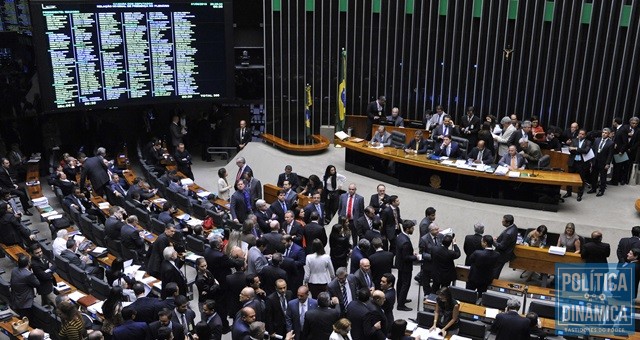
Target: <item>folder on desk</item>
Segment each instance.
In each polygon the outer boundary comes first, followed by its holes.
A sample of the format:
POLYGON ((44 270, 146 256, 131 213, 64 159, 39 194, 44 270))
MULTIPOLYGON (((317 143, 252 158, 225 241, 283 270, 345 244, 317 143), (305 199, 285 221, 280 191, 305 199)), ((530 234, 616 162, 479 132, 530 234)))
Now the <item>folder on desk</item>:
POLYGON ((561 256, 565 255, 566 251, 566 247, 550 246, 548 253, 561 256))

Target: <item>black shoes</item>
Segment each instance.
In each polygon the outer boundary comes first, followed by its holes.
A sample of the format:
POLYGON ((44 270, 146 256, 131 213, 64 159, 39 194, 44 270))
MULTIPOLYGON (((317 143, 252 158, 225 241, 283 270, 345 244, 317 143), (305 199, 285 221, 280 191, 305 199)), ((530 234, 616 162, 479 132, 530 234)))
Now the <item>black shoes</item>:
POLYGON ((600 197, 604 195, 604 192, 603 191, 599 191, 596 195, 596 197, 600 197))
POLYGON ((563 198, 567 198, 572 196, 572 193, 568 193, 568 192, 561 197, 563 198))
POLYGON ((578 196, 577 199, 578 203, 579 202, 582 200, 582 196, 578 196))
POLYGON ((587 192, 587 194, 591 194, 596 193, 596 189, 594 188, 593 188, 587 192))
POLYGON ((412 308, 407 307, 403 305, 400 306, 399 307, 398 305, 397 310, 402 311, 412 311, 412 308))

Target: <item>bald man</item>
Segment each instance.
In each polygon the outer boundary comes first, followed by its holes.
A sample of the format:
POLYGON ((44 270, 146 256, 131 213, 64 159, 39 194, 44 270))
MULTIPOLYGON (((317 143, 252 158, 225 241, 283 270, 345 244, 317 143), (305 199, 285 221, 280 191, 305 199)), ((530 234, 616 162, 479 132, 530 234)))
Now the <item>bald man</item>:
POLYGON ((370 261, 366 258, 362 258, 359 263, 359 268, 354 274, 356 281, 356 289, 365 288, 372 290, 375 285, 371 272, 371 268, 370 261))
POLYGON ((365 315, 363 325, 364 334, 368 339, 385 340, 389 330, 390 321, 386 318, 385 312, 382 308, 386 300, 384 292, 378 290, 374 290, 371 299, 373 308, 365 315))
POLYGON ((582 246, 581 257, 588 263, 607 263, 607 259, 610 254, 610 244, 602 242, 603 236, 601 231, 594 231, 591 235, 592 241, 584 244, 583 248, 582 246))
POLYGON ((249 339, 250 335, 250 325, 256 321, 256 312, 250 307, 244 307, 239 312, 239 316, 233 324, 232 333, 232 339, 249 339))
MULTIPOLYGON (((250 287, 246 287, 242 289, 239 298, 242 304, 242 308, 239 313, 241 314, 243 308, 249 307, 255 312, 255 320, 260 321, 264 321, 265 314, 262 302, 256 297, 256 293, 254 289, 250 287)), ((236 322, 241 316, 241 315, 236 315, 236 322)))
POLYGON ((474 148, 470 151, 468 155, 468 159, 474 163, 479 164, 490 164, 494 163, 494 156, 490 149, 485 148, 485 140, 480 140, 474 148))

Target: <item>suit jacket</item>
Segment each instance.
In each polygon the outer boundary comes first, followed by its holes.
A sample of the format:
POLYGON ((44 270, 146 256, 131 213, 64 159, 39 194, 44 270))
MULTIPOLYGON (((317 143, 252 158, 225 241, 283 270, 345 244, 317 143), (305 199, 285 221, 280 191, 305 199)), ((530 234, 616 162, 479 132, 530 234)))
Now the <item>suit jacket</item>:
POLYGON ((490 329, 492 333, 496 333, 495 340, 529 339, 530 321, 526 318, 521 316, 515 311, 510 311, 505 313, 501 313, 497 315, 490 329))
POLYGON ((423 154, 427 153, 428 145, 427 139, 421 138, 418 145, 417 149, 416 146, 417 143, 415 139, 413 139, 406 145, 405 149, 417 150, 418 155, 419 154, 423 154))
POLYGON ((216 249, 212 249, 211 247, 205 247, 204 257, 207 263, 208 268, 219 283, 223 288, 224 286, 226 277, 231 274, 231 270, 239 261, 230 259, 227 255, 220 251, 216 249))
POLYGON ((379 109, 377 100, 374 101, 369 103, 367 107, 367 112, 368 122, 369 132, 368 130, 366 134, 371 133, 371 125, 375 123, 380 123, 381 119, 384 119, 385 115, 383 114, 384 110, 384 106, 380 106, 380 108, 379 109), (375 117, 379 117, 376 121, 375 117))
POLYGON ((136 315, 135 320, 147 323, 151 323, 158 319, 157 312, 159 311, 159 307, 160 299, 153 297, 138 297, 130 306, 136 310, 136 315))
POLYGON ((498 144, 498 151, 497 153, 500 157, 508 153, 508 147, 510 146, 511 136, 516 132, 516 128, 511 124, 505 129, 503 129, 502 135, 497 137, 496 141, 498 144))
POLYGON ((590 263, 607 263, 607 259, 610 254, 610 245, 607 243, 595 241, 586 243, 582 247, 581 254, 581 258, 585 260, 585 262, 590 263))
POLYGON ((414 249, 408 236, 401 232, 396 239, 396 268, 400 271, 406 271, 411 272, 413 268, 413 262, 417 259, 414 253, 414 249))
MULTIPOLYGON (((300 184, 299 178, 297 174, 297 173, 292 172, 288 177, 288 179, 291 185, 293 190, 295 191, 296 189, 300 184)), ((282 173, 278 175, 277 187, 282 188, 287 177, 286 173, 282 173)))
POLYGON ((249 143, 252 139, 250 128, 246 127, 245 126, 244 132, 245 133, 241 135, 241 128, 236 128, 234 134, 234 139, 236 143, 236 145, 245 144, 249 143))
POLYGON ((267 247, 264 252, 264 255, 269 255, 278 252, 283 254, 284 249, 284 245, 282 244, 282 240, 283 234, 279 232, 271 232, 263 234, 261 237, 268 241, 267 247))
POLYGON ((132 320, 127 320, 122 324, 118 326, 113 329, 113 338, 120 340, 140 340, 145 339, 150 340, 150 329, 148 325, 144 322, 140 322, 132 320))
POLYGON ((237 191, 230 197, 230 211, 233 219, 237 219, 241 223, 243 223, 250 212, 250 210, 248 209, 245 201, 243 192, 237 191))
POLYGON ((597 138, 592 145, 595 158, 592 159, 592 163, 598 168, 604 168, 605 165, 611 164, 612 158, 613 158, 614 144, 609 137, 604 144, 602 150, 598 153, 599 146, 603 138, 597 138))
MULTIPOLYGON (((522 149, 519 143, 519 140, 523 138, 525 132, 521 129, 517 129, 511 136, 509 141, 509 145, 515 145, 517 150, 521 152, 522 149)), ((533 135, 530 131, 527 135, 528 140, 531 142, 534 142, 533 135)))
POLYGON ((182 152, 176 151, 174 155, 174 156, 177 166, 178 171, 182 172, 183 174, 188 176, 190 174, 188 174, 191 170, 192 159, 190 154, 186 149, 182 152))
POLYGON ((384 209, 382 210, 380 216, 384 226, 386 233, 387 238, 389 242, 393 242, 396 238, 396 230, 398 227, 401 228, 402 221, 399 207, 397 207, 397 227, 396 222, 392 207, 389 205, 384 209))
MULTIPOLYGON (((432 252, 437 246, 433 239, 432 234, 428 233, 424 235, 419 239, 419 253, 422 254, 422 266, 423 270, 431 271, 433 267, 432 252)), ((437 234, 436 237, 439 245, 441 245, 444 235, 440 234, 437 234)))
POLYGON ((162 298, 167 298, 164 294, 166 283, 174 282, 178 285, 179 293, 186 295, 187 289, 187 282, 185 277, 183 273, 176 267, 180 265, 178 261, 175 266, 165 259, 162 263, 161 271, 162 291, 162 298))
MULTIPOLYGON (((352 208, 352 214, 351 219, 355 221, 356 220, 364 215, 364 197, 358 194, 353 195, 352 208)), ((338 208, 338 216, 347 216, 347 210, 348 206, 349 194, 345 193, 340 195, 339 199, 338 208)))
POLYGON ((3 168, 1 169, 0 170, 0 187, 11 190, 15 189, 14 184, 15 183, 17 183, 15 176, 12 169, 6 170, 3 168))
POLYGON ((109 176, 107 172, 107 168, 103 161, 103 157, 99 156, 95 156, 93 157, 87 158, 83 164, 81 175, 80 184, 81 189, 86 187, 85 182, 88 177, 94 190, 98 188, 102 188, 110 182, 109 176))
POLYGON ((258 199, 262 199, 263 197, 263 191, 261 182, 257 179, 256 178, 252 178, 250 182, 249 191, 252 205, 255 210, 255 203, 258 199))
MULTIPOLYGON (((331 297, 338 297, 341 315, 344 315, 348 306, 351 304, 345 306, 344 296, 343 296, 341 287, 339 282, 337 278, 334 278, 327 286, 327 291, 331 297)), ((346 288, 351 291, 351 302, 356 299, 356 294, 357 290, 356 285, 356 278, 352 275, 347 275, 346 288)))
MULTIPOLYGON (((394 306, 396 301, 396 292, 395 288, 390 288, 384 291, 385 297, 385 302, 382 307, 389 322, 392 323, 391 319, 392 320, 396 321, 395 320, 393 313, 394 306)), ((390 326, 389 324, 389 328, 390 330, 390 326)))
POLYGON ((383 274, 392 272, 393 262, 394 256, 392 252, 381 250, 375 252, 368 257, 371 265, 371 273, 376 289, 380 289, 380 282, 383 274))
POLYGON ((288 276, 286 271, 279 267, 270 264, 270 265, 264 267, 262 271, 259 276, 262 284, 263 289, 267 295, 274 293, 276 291, 276 287, 275 282, 279 279, 283 279, 288 282, 288 276))
POLYGON ((390 330, 390 324, 382 308, 374 303, 372 303, 372 307, 369 312, 365 316, 363 322, 363 328, 365 339, 385 340, 389 330, 390 330), (377 322, 381 322, 381 327, 378 331, 374 326, 377 322))
POLYGON ((328 237, 325 229, 320 224, 313 222, 309 222, 304 228, 304 236, 306 240, 306 244, 307 246, 305 250, 307 254, 311 254, 313 252, 311 248, 314 239, 320 239, 325 246, 327 245, 328 237))
MULTIPOLYGON (((300 245, 293 243, 290 250, 288 255, 283 258, 283 262, 280 266, 287 271, 290 282, 292 285, 292 287, 298 287, 303 284, 304 274, 304 266, 306 263, 306 252, 300 245)), ((286 248, 285 253, 286 255, 286 248)))
POLYGON ((570 154, 569 158, 568 163, 569 166, 573 166, 575 161, 576 161, 576 156, 580 155, 580 160, 583 160, 582 156, 583 157, 590 151, 592 146, 591 141, 585 138, 582 143, 582 147, 580 147, 580 143, 578 139, 574 138, 570 146, 572 147, 576 147, 578 149, 574 150, 569 150, 570 154))
MULTIPOLYGON (((355 226, 356 232, 359 238, 360 238, 364 237, 365 233, 369 230, 371 229, 367 218, 364 214, 356 220, 354 220, 355 222, 355 226)), ((374 216, 372 220, 372 225, 374 220, 380 220, 379 216, 374 216)))
POLYGON ((247 256, 247 263, 246 274, 260 274, 263 268, 268 265, 267 259, 261 251, 255 246, 249 249, 247 256))
POLYGON ((297 200, 298 196, 296 191, 293 189, 291 189, 285 193, 285 201, 290 210, 292 210, 297 207, 297 200))
POLYGON ((447 127, 446 132, 444 126, 445 125, 441 124, 434 129, 432 135, 431 133, 431 138, 439 144, 438 137, 441 136, 447 135, 452 136, 458 136, 460 135, 459 131, 458 126, 453 127, 449 126, 447 127))
MULTIPOLYGON (((498 163, 499 165, 506 166, 510 166, 511 164, 511 156, 507 153, 501 157, 501 158, 498 163)), ((516 162, 517 168, 521 168, 525 166, 526 162, 525 158, 520 154, 518 152, 515 156, 516 158, 516 162)))
POLYGON ((246 287, 246 274, 242 271, 236 271, 235 273, 230 275, 226 276, 225 281, 226 282, 225 287, 226 296, 227 308, 229 316, 235 316, 240 309, 242 305, 239 300, 239 295, 242 289, 246 287))
POLYGON ((381 137, 380 132, 376 132, 373 136, 371 142, 375 143, 379 143, 384 146, 390 146, 391 144, 391 135, 390 133, 385 131, 381 137))
POLYGON ((204 340, 221 340, 222 336, 222 330, 223 328, 221 316, 216 312, 216 313, 208 317, 204 316, 203 317, 202 321, 205 321, 209 327, 210 333, 209 338, 204 340))
POLYGON ((182 133, 182 129, 180 125, 176 123, 172 122, 170 125, 170 130, 172 145, 174 148, 178 146, 178 144, 183 142, 183 138, 184 134, 182 133))
MULTIPOLYGON (((485 147, 482 154, 482 163, 485 164, 493 164, 494 162, 494 158, 493 153, 489 149, 485 147)), ((467 158, 475 161, 478 157, 479 151, 478 147, 474 147, 469 153, 467 157, 467 158)))
POLYGON ((454 260, 461 256, 460 250, 456 244, 453 245, 453 250, 446 248, 442 245, 434 247, 431 252, 433 267, 433 273, 434 277, 440 277, 441 282, 455 281, 457 276, 455 267, 454 260))
POLYGON ((31 268, 33 273, 40 283, 40 284, 37 288, 37 293, 40 295, 45 295, 51 293, 53 290, 53 286, 56 282, 55 278, 52 271, 47 272, 51 263, 43 256, 41 260, 34 257, 32 257, 31 268))
POLYGON ((10 282, 12 307, 19 309, 26 309, 32 307, 35 295, 34 293, 34 289, 39 287, 40 283, 34 274, 26 268, 19 268, 17 267, 12 270, 10 282))
POLYGON ((310 340, 327 340, 333 331, 332 325, 341 317, 339 311, 333 308, 327 307, 321 308, 320 307, 307 311, 305 318, 301 339, 310 340))
MULTIPOLYGON (((284 311, 281 305, 280 296, 277 292, 272 292, 267 296, 266 303, 267 310, 266 317, 266 327, 267 331, 271 334, 275 333, 276 334, 284 336, 287 332, 286 323, 286 308, 284 311)), ((284 295, 285 297, 285 307, 287 307, 288 303, 293 297, 292 291, 286 291, 284 295)))
POLYGON ((367 254, 361 249, 357 246, 355 246, 354 248, 353 246, 351 253, 350 270, 350 274, 354 274, 358 269, 359 271, 359 264, 361 259, 367 258, 367 254))
POLYGON ((447 153, 447 148, 443 147, 442 143, 438 144, 434 150, 434 154, 438 156, 446 156, 452 158, 460 158, 462 155, 461 151, 457 142, 451 141, 450 146, 450 151, 448 156, 447 153))
POLYGON ((464 114, 460 120, 460 126, 462 129, 461 133, 463 137, 467 138, 467 136, 475 137, 480 129, 482 123, 479 117, 473 114, 470 118, 467 114, 464 114), (471 133, 465 133, 464 131, 467 131, 471 133))
MULTIPOLYGON (((179 323, 170 322, 172 323, 170 323, 174 339, 179 339, 184 338, 184 331, 182 325, 179 323)), ((158 331, 161 326, 162 328, 162 326, 159 321, 155 321, 150 324, 149 323, 149 328, 151 336, 151 339, 157 339, 158 337, 158 331)))
POLYGON ((473 283, 477 286, 485 286, 490 284, 493 279, 492 275, 487 275, 487 273, 491 273, 496 265, 500 256, 500 254, 493 250, 489 249, 475 250, 468 258, 468 262, 470 267, 468 282, 473 283))
POLYGON ((506 228, 498 237, 494 245, 496 251, 500 252, 499 262, 504 263, 508 262, 514 258, 515 256, 513 252, 517 241, 518 230, 516 225, 512 223, 512 225, 506 228))
POLYGON ((66 249, 61 252, 60 256, 63 258, 68 260, 70 264, 73 264, 77 266, 82 269, 86 269, 86 264, 85 262, 81 260, 79 256, 68 249, 66 249))
MULTIPOLYGON (((306 339, 302 337, 302 328, 300 322, 300 305, 299 300, 296 298, 289 301, 287 307, 286 318, 286 322, 287 332, 293 330, 295 335, 295 340, 306 339)), ((307 313, 312 310, 318 308, 317 301, 310 297, 307 300, 307 313)))
POLYGON ((373 277, 370 270, 368 274, 371 285, 368 285, 367 282, 365 274, 361 269, 358 269, 353 275, 355 279, 356 284, 356 288, 357 290, 361 288, 367 288, 371 289, 371 288, 375 287, 375 285, 373 277))
POLYGON ((268 221, 269 221, 271 217, 271 213, 269 209, 265 210, 267 211, 262 211, 258 209, 253 213, 256 217, 258 225, 258 229, 260 232, 258 236, 259 236, 263 233, 267 233, 270 232, 270 227, 268 221))
POLYGON ((23 241, 29 239, 31 234, 31 230, 22 224, 18 218, 12 213, 7 211, 0 219, 0 230, 3 230, 0 233, 0 243, 8 246, 18 244, 23 244, 23 241))
POLYGON ((404 119, 399 115, 394 119, 392 115, 389 115, 386 117, 386 121, 393 124, 396 127, 404 127, 404 119))
MULTIPOLYGON (((290 228, 289 227, 286 223, 282 225, 282 228, 281 228, 284 233, 292 236, 295 243, 299 245, 302 243, 303 234, 304 230, 300 224, 299 222, 294 220, 292 223, 290 230, 286 230, 290 228)), ((284 250, 284 246, 282 249, 284 250)))
POLYGON ((482 250, 483 248, 481 244, 482 236, 481 234, 474 234, 470 235, 466 235, 464 240, 463 249, 466 256, 465 263, 466 266, 469 266, 469 258, 471 254, 477 250, 482 250))
MULTIPOLYGON (((69 181, 64 181, 57 179, 55 179, 52 184, 60 188, 64 196, 66 196, 72 194, 76 186, 76 183, 72 181, 68 180, 69 181)), ((2 172, 0 172, 0 175, 2 175, 2 172)))
MULTIPOLYGON (((375 209, 375 213, 378 215, 383 207, 383 204, 387 204, 385 203, 381 204, 378 194, 373 194, 370 199, 369 206, 373 207, 375 209)), ((389 195, 385 194, 383 200, 384 198, 384 202, 387 202, 389 198, 389 195)))
POLYGON ((347 307, 346 318, 352 322, 351 333, 353 340, 362 340, 366 339, 364 326, 365 316, 371 311, 372 307, 370 302, 362 302, 358 300, 354 299, 347 307))
MULTIPOLYGON (((282 206, 282 202, 278 200, 277 200, 270 204, 269 211, 270 211, 269 215, 273 214, 277 215, 277 219, 281 226, 284 224, 284 215, 286 211, 284 210, 282 206)), ((286 205, 287 210, 291 210, 292 208, 290 205, 285 202, 285 207, 286 205)))
POLYGON ((140 251, 144 251, 145 246, 143 238, 141 238, 139 234, 139 230, 133 226, 128 224, 124 224, 121 229, 121 238, 122 246, 132 250, 140 251))
POLYGON ((629 251, 634 248, 640 248, 640 237, 631 236, 633 237, 621 238, 617 248, 617 255, 619 263, 623 263, 627 262, 626 258, 629 251))
MULTIPOLYGON (((309 203, 304 207, 305 217, 305 221, 307 224, 310 223, 310 216, 312 212, 317 211, 316 207, 313 203, 309 203)), ((325 214, 325 207, 324 203, 320 203, 320 209, 321 213, 319 217, 318 223, 322 226, 324 226, 325 214)))
MULTIPOLYGON (((195 328, 195 323, 194 321, 196 316, 194 311, 190 309, 186 309, 188 310, 184 313, 185 315, 186 321, 189 328, 189 332, 193 332, 195 328)), ((171 318, 171 322, 174 323, 182 324, 181 316, 177 314, 176 309, 172 310, 171 318)))

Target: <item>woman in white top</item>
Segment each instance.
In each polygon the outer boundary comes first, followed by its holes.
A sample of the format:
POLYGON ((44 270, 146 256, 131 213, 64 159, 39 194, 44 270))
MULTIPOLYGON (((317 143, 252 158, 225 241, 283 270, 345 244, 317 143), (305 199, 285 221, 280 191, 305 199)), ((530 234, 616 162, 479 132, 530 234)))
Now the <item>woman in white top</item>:
POLYGON ((341 318, 333 324, 333 331, 330 336, 328 340, 351 340, 352 338, 350 332, 351 326, 351 322, 345 318, 341 318))
POLYGON ((230 197, 230 189, 233 188, 233 185, 229 185, 226 178, 227 178, 228 174, 225 168, 220 168, 218 171, 218 177, 219 175, 218 184, 218 197, 227 201, 229 201, 230 197))
POLYGON ((312 248, 314 253, 307 256, 306 259, 304 280, 304 284, 308 286, 309 290, 313 296, 317 296, 321 292, 326 291, 327 284, 333 280, 335 276, 335 272, 329 255, 325 254, 324 246, 321 240, 315 239, 312 244, 312 248))
POLYGON ((323 200, 325 204, 326 213, 325 216, 328 220, 334 215, 337 210, 340 193, 342 187, 346 180, 346 177, 342 175, 337 173, 335 166, 329 165, 326 169, 323 178, 323 200))

